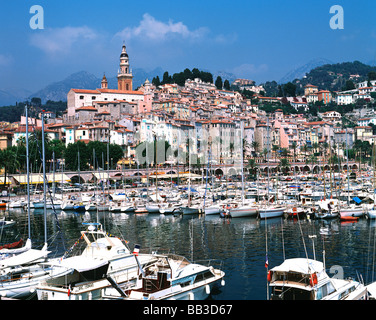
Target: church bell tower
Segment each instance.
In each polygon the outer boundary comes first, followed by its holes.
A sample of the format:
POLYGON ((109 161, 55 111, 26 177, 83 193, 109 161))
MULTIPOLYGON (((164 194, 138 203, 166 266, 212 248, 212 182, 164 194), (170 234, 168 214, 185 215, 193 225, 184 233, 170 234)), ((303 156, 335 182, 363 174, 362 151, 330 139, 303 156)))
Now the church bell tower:
POLYGON ((132 82, 133 76, 131 70, 129 66, 129 58, 127 53, 125 44, 123 44, 122 51, 120 57, 120 69, 118 73, 118 90, 124 91, 128 91, 133 90, 132 87, 132 82))

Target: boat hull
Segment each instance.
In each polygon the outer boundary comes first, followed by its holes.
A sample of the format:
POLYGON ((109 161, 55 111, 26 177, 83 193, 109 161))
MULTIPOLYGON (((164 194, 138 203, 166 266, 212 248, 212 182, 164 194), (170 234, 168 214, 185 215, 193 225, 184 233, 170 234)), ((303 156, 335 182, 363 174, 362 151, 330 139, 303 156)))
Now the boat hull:
POLYGON ((275 208, 259 209, 258 211, 260 219, 265 219, 278 217, 282 217, 285 211, 285 208, 281 208, 283 207, 279 208, 275 208))
POLYGON ((368 218, 372 219, 376 219, 376 210, 369 210, 366 215, 367 215, 368 218))
POLYGON ((200 209, 199 208, 189 207, 181 207, 181 212, 182 210, 183 215, 187 215, 198 214, 200 213, 200 209))
POLYGON ((258 212, 256 207, 240 207, 238 208, 231 209, 230 208, 229 213, 232 218, 243 217, 256 217, 258 212))
POLYGON ((346 217, 361 217, 365 214, 364 213, 363 209, 340 209, 340 216, 341 218, 346 217))

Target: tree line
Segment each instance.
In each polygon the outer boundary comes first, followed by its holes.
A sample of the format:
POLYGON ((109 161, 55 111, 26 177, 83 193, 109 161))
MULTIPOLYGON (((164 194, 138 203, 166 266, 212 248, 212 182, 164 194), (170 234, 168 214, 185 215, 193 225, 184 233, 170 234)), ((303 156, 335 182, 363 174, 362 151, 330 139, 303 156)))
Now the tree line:
MULTIPOLYGON (((64 170, 70 170, 74 171, 100 168, 107 169, 107 164, 111 168, 115 167, 116 163, 123 157, 123 150, 119 145, 113 144, 109 144, 97 141, 91 141, 87 144, 81 141, 70 144, 66 147, 63 141, 55 139, 50 140, 45 133, 45 148, 46 172, 52 172, 54 168, 61 171, 64 163, 64 170), (109 158, 110 163, 106 162, 109 158)), ((26 159, 26 138, 22 137, 17 140, 17 145, 0 150, 0 168, 4 168, 4 174, 19 174, 27 172, 26 159)), ((42 172, 42 135, 41 131, 35 131, 29 135, 29 164, 30 173, 38 173, 42 172)))
POLYGON ((184 71, 170 75, 168 71, 165 71, 161 81, 158 75, 152 79, 152 83, 157 87, 161 85, 168 84, 176 84, 180 86, 184 86, 187 79, 193 80, 197 78, 202 80, 204 82, 210 83, 214 83, 218 89, 230 90, 230 83, 227 79, 223 81, 221 77, 217 76, 215 83, 213 79, 213 75, 209 72, 201 71, 197 68, 190 69, 186 68, 184 71))

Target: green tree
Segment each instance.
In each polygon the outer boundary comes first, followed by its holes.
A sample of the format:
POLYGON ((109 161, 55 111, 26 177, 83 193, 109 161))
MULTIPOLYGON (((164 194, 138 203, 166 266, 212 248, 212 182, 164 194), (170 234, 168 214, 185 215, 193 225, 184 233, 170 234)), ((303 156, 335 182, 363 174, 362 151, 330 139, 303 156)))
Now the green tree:
POLYGON ((291 166, 289 163, 289 162, 286 158, 282 158, 280 163, 278 167, 280 168, 280 170, 286 174, 288 170, 291 166))
POLYGON ((367 76, 368 76, 368 81, 376 80, 376 71, 370 71, 367 76))
POLYGON ((286 96, 295 97, 296 93, 296 85, 291 82, 289 82, 284 85, 283 84, 284 96, 286 96))
POLYGON ((224 82, 223 87, 224 85, 224 89, 229 91, 230 89, 230 84, 228 80, 226 79, 224 82))
POLYGON ((158 75, 152 79, 152 84, 157 87, 161 85, 161 82, 159 77, 158 75))
POLYGON ((347 80, 344 89, 343 87, 343 91, 351 90, 355 89, 355 85, 352 80, 347 80))
POLYGON ((169 74, 167 70, 165 73, 164 71, 162 82, 161 84, 167 84, 172 83, 172 78, 169 74))
POLYGON ((216 85, 217 89, 222 90, 223 86, 222 79, 220 76, 218 76, 215 82, 215 87, 216 85))
POLYGON ((4 182, 3 186, 5 189, 7 182, 7 176, 8 172, 11 172, 15 170, 18 166, 18 164, 16 160, 16 153, 13 151, 7 148, 7 149, 0 150, 0 168, 4 168, 4 182))

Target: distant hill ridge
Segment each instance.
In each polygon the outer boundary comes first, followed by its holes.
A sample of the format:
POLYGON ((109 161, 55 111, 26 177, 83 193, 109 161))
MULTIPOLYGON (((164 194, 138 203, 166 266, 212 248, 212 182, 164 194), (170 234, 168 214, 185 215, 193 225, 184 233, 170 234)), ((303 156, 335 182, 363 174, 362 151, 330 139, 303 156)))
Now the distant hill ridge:
MULTIPOLYGON (((92 74, 86 71, 81 71, 73 74, 64 79, 64 80, 53 83, 38 91, 29 96, 29 98, 36 97, 41 98, 43 104, 44 103, 49 100, 56 101, 66 101, 69 90, 73 88, 80 89, 95 89, 100 88, 102 77, 99 78, 92 74)), ((147 72, 140 68, 135 68, 132 72, 134 77, 133 82, 134 89, 138 87, 142 84, 148 79, 150 80, 157 75, 162 76, 162 68, 157 68, 149 72, 147 72)), ((108 84, 109 88, 117 88, 117 76, 111 77, 107 76, 108 84)))

